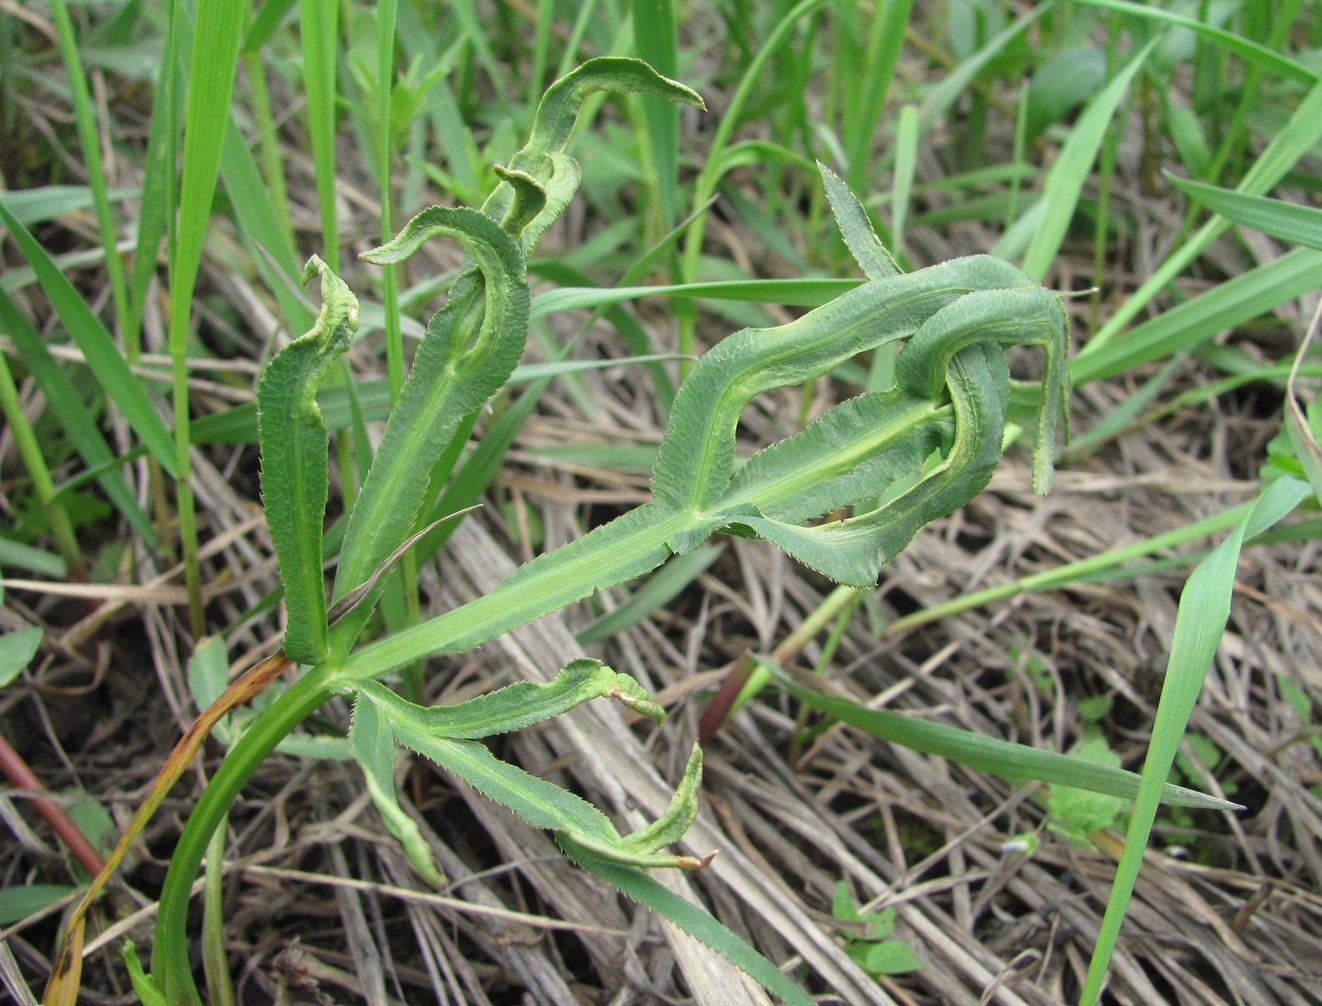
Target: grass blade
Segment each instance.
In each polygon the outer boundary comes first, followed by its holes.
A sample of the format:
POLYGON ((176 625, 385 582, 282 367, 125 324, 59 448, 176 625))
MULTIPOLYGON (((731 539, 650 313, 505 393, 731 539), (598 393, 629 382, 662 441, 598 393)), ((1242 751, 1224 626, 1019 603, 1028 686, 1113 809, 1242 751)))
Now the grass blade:
POLYGON ((1275 238, 1322 251, 1322 210, 1255 195, 1250 195, 1197 181, 1180 179, 1166 171, 1167 179, 1191 198, 1225 219, 1260 231, 1275 238))
POLYGON ((81 458, 89 468, 98 470, 98 483, 122 516, 149 547, 156 548, 158 540, 149 518, 138 505, 134 494, 121 475, 113 452, 100 432, 96 419, 84 405, 82 396, 68 376, 52 356, 40 336, 7 294, 0 290, 0 323, 13 341, 25 365, 46 397, 48 405, 81 458))
MULTIPOLYGON (((1136 797, 1140 792, 1140 775, 1065 755, 974 733, 968 730, 893 711, 872 709, 850 699, 823 694, 815 682, 810 687, 799 683, 788 672, 767 658, 758 658, 758 663, 772 673, 793 696, 848 724, 884 740, 926 754, 936 755, 981 771, 1018 781, 1034 780, 1123 797, 1136 797)), ((1168 784, 1157 792, 1157 798, 1173 805, 1231 810, 1237 805, 1181 787, 1168 784)))
POLYGON ((4 415, 9 430, 31 480, 33 487, 69 573, 76 579, 86 579, 86 573, 72 524, 62 501, 58 498, 49 469, 36 436, 19 401, 19 395, 6 358, 0 353, 0 414, 4 415))
MULTIPOLYGON (((674 104, 654 97, 643 96, 641 100, 647 128, 648 150, 651 156, 650 175, 656 190, 663 232, 672 226, 678 213, 678 174, 679 110, 674 104)), ((675 13, 671 0, 647 0, 632 4, 634 41, 638 55, 665 77, 675 78, 678 64, 675 13)))
MULTIPOLYGON (((191 43, 179 215, 170 263, 169 293, 171 306, 168 337, 171 358, 176 457, 169 469, 175 472, 180 534, 188 589, 191 626, 195 639, 204 634, 196 520, 191 483, 190 430, 187 347, 193 296, 214 197, 222 142, 228 122, 242 26, 248 5, 242 0, 213 0, 199 4, 191 43)), ((182 17, 184 8, 176 3, 173 17, 182 17)))
POLYGON ((117 234, 111 210, 107 183, 101 158, 100 142, 86 78, 83 72, 82 61, 65 0, 51 0, 51 11, 59 39, 61 53, 66 69, 85 166, 93 199, 117 321, 122 334, 127 340, 130 322, 129 300, 124 266, 117 247, 117 234))
POLYGON ((1158 36, 1150 40, 1089 104, 1075 125, 1045 180, 1042 197, 996 244, 992 253, 1008 259, 1016 254, 1015 245, 1024 238, 1030 238, 1022 265, 1023 271, 1032 278, 1041 280, 1056 257, 1074 216, 1083 188, 1091 176, 1091 170, 1113 118, 1131 83, 1160 40, 1158 36))
POLYGON ((317 197, 321 220, 322 256, 333 273, 340 273, 338 227, 336 212, 335 170, 336 49, 339 5, 318 0, 300 0, 300 39, 304 65, 308 123, 314 163, 317 197))
POLYGON ((1166 779, 1229 616, 1236 568, 1243 542, 1272 527, 1312 494, 1309 486, 1298 480, 1283 478, 1268 486, 1251 511, 1226 540, 1193 571, 1181 595, 1165 678, 1133 815, 1081 999, 1082 1006, 1090 1006, 1097 1001, 1147 844, 1166 779))
MULTIPOLYGON (((1300 102, 1284 128, 1276 133, 1236 189, 1238 193, 1261 194, 1274 186, 1322 137, 1322 82, 1313 86, 1300 102)), ((1170 283, 1230 225, 1230 220, 1215 215, 1194 235, 1171 254, 1147 281, 1142 284, 1080 350, 1077 358, 1080 362, 1101 351, 1170 283)))
POLYGON ((905 40, 905 30, 912 14, 913 0, 886 0, 874 11, 865 64, 868 70, 863 79, 863 93, 854 119, 846 123, 847 179, 850 189, 863 193, 870 186, 869 170, 874 167, 872 149, 905 40))
POLYGON ((1316 72, 1268 47, 1221 28, 1161 7, 1122 0, 1073 0, 1076 4, 1103 8, 1135 17, 1162 21, 1168 24, 1187 28, 1200 34, 1249 63, 1270 71, 1284 78, 1311 85, 1320 79, 1316 72))
POLYGON ((27 229, 0 204, 0 216, 36 273, 50 301, 81 351, 89 368, 145 445, 166 471, 172 474, 177 470, 172 439, 141 382, 134 376, 110 333, 93 313, 71 283, 27 229))
POLYGON ((1207 341, 1216 334, 1264 314, 1315 289, 1319 270, 1322 266, 1322 252, 1301 247, 1263 266, 1257 267, 1225 281, 1207 292, 1135 327, 1117 341, 1094 352, 1080 352, 1072 362, 1071 371, 1075 384, 1081 384, 1110 377, 1207 341))

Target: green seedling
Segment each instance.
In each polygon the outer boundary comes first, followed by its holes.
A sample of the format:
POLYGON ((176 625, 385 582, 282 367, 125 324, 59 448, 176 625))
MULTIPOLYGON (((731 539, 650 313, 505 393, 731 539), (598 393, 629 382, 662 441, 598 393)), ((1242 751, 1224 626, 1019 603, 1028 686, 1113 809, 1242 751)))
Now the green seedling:
MULTIPOLYGON (((1056 829, 1077 843, 1089 844, 1088 836, 1094 833, 1120 827, 1130 802, 1120 797, 1066 786, 1054 786, 1047 797, 1048 808, 1056 824, 1056 829)), ((1121 759, 1109 746, 1103 735, 1094 732, 1075 752, 1075 756, 1093 764, 1118 768, 1121 759)))
MULTIPOLYGON (((348 742, 378 809, 422 876, 441 883, 426 843, 395 797, 393 763, 397 743, 424 755, 556 837, 571 858, 714 947, 787 1002, 808 1002, 797 986, 727 929, 647 876, 649 867, 698 868, 708 860, 664 851, 681 838, 694 817, 702 756, 695 748, 668 812, 649 827, 621 836, 602 812, 562 789, 497 759, 479 739, 546 720, 593 698, 613 698, 660 722, 661 711, 633 680, 595 661, 573 660, 551 684, 517 683, 457 706, 430 709, 405 700, 377 680, 424 657, 467 650, 600 590, 646 575, 670 558, 692 553, 716 533, 764 538, 839 583, 866 588, 924 525, 982 492, 1000 458, 1012 393, 1005 346, 1041 347, 1045 365, 1031 428, 1034 488, 1048 490, 1056 429, 1063 426, 1069 391, 1066 320, 1060 299, 1005 262, 981 255, 901 274, 842 181, 821 169, 844 238, 869 280, 785 326, 737 331, 701 358, 676 395, 654 471, 651 502, 518 569, 486 596, 380 640, 360 642, 388 570, 417 536, 414 525, 428 495, 429 474, 473 413, 505 384, 522 353, 529 319, 526 257, 578 186, 579 167, 565 152, 585 96, 599 90, 633 91, 701 107, 699 96, 632 59, 592 60, 560 80, 543 97, 528 144, 513 156, 481 210, 432 207, 364 259, 381 265, 401 261, 435 235, 458 241, 468 255, 443 309, 432 318, 349 520, 330 598, 321 577, 327 474, 326 433, 314 400, 318 383, 347 344, 357 301, 330 269, 314 258, 305 275, 322 279, 323 309, 312 331, 277 354, 259 387, 264 491, 290 622, 284 650, 248 671, 209 706, 180 743, 113 860, 140 829, 212 726, 297 664, 306 665, 294 682, 239 737, 188 817, 162 891, 150 977, 130 955, 133 982, 146 1002, 199 1003, 188 952, 187 919, 191 886, 209 841, 248 778, 275 747, 333 695, 347 696, 355 706, 348 742), (861 353, 902 344, 893 385, 840 403, 797 435, 768 447, 736 471, 735 433, 745 407, 760 393, 813 380, 861 353)), ((76 913, 45 999, 70 1004, 77 993, 82 916, 109 871, 95 882, 76 913)), ((1085 778, 1128 790, 1131 781, 1101 769, 1085 778)), ((1032 763, 1016 762, 1015 773, 1034 778, 1032 763)))
POLYGON ((853 924, 845 933, 845 951, 861 968, 874 977, 909 972, 919 968, 923 965, 914 956, 912 947, 900 940, 888 938, 893 930, 896 919, 896 908, 888 907, 880 911, 862 912, 850 895, 846 882, 842 880, 838 883, 832 902, 832 916, 842 922, 853 924))

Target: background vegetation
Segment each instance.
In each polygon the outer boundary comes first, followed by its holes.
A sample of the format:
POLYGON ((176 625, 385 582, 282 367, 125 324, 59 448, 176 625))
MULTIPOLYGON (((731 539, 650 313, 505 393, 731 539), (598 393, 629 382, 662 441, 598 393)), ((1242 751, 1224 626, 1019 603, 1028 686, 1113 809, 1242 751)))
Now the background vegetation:
MULTIPOLYGON (((1026 454, 1013 452, 981 499, 920 535, 869 594, 844 594, 763 543, 729 539, 479 651, 414 667, 405 683, 429 702, 456 701, 587 651, 636 676, 671 712, 664 733, 593 712, 500 741, 499 753, 620 813, 679 777, 710 695, 753 652, 819 673, 854 698, 1042 747, 1141 768, 1175 637, 1177 600, 1234 594, 1227 629, 1191 718, 1154 739, 1173 751, 1175 780, 1243 803, 1244 813, 1162 810, 1112 964, 1108 1002, 1322 1002, 1322 797, 1316 519, 1307 511, 1220 560, 1220 587, 1186 579, 1275 479, 1317 476, 1317 361, 1304 342, 1322 270, 1317 153, 1322 130, 1322 23, 1316 3, 943 2, 481 3, 46 3, 0 6, 0 491, 3 586, 0 727, 16 758, 49 790, 94 848, 71 852, 19 793, 1 794, 0 973, 13 988, 44 978, 65 909, 200 706, 277 642, 282 626, 275 568, 259 505, 254 382, 271 351, 309 328, 316 308, 295 282, 312 252, 342 274, 363 302, 356 343, 320 398, 333 441, 331 518, 348 512, 426 315, 460 265, 457 250, 427 248, 434 265, 383 272, 354 261, 427 204, 480 205, 525 135, 548 83, 590 55, 637 55, 704 94, 707 111, 605 97, 573 146, 585 183, 532 262, 534 328, 523 366, 476 425, 436 513, 481 497, 484 510, 405 559, 370 632, 392 631, 489 590, 506 570, 641 501, 670 399, 692 356, 739 327, 783 322, 859 281, 827 211, 814 160, 830 165, 862 196, 905 269, 990 250, 1073 299, 1075 411, 1052 495, 1034 499, 1026 454)), ((1108 904, 1132 805, 1059 788, 1015 787, 825 720, 772 686, 708 743, 703 812, 688 844, 723 854, 690 885, 724 921, 809 989, 855 1002, 1052 1003, 1078 1000, 1108 904)), ((624 1002, 691 995, 738 1003, 739 980, 562 858, 551 840, 420 762, 402 789, 452 887, 438 895, 410 872, 342 753, 346 709, 334 707, 260 772, 231 816, 225 868, 209 892, 226 910, 207 935, 242 1001, 624 1002)), ((236 713, 142 841, 92 943, 150 933, 151 904, 193 794, 249 714, 236 713)), ((740 430, 748 448, 785 437, 846 395, 891 383, 894 357, 878 352, 807 386, 760 399, 740 430)), ((127 989, 117 952, 89 960, 87 1001, 118 1001, 127 989)), ((1209 615, 1197 641, 1214 645, 1219 624, 1209 615)))

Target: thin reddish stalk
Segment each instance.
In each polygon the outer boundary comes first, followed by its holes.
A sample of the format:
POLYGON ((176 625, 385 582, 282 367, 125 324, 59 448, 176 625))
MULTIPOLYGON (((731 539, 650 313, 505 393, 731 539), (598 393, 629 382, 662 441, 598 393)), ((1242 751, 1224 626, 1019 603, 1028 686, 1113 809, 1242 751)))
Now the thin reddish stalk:
MULTIPOLYGON (((78 826, 60 805, 50 799, 31 795, 30 800, 35 809, 44 818, 82 866, 91 874, 96 875, 105 867, 105 859, 96 849, 78 826)), ((45 788, 24 760, 10 744, 4 736, 0 734, 0 767, 15 786, 33 792, 45 792, 45 788)))

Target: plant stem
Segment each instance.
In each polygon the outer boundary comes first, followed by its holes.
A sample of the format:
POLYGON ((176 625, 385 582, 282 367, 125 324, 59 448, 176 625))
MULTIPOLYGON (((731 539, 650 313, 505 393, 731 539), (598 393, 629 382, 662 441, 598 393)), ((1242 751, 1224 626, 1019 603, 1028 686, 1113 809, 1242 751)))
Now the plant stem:
POLYGON ((192 976, 186 932, 191 888, 214 831, 222 824, 242 787, 279 742, 333 694, 327 682, 334 669, 332 665, 322 665, 306 673, 262 715, 232 749, 200 797, 189 818, 174 852, 162 889, 152 958, 153 972, 169 1003, 201 1003, 192 976))
MULTIPOLYGON (((104 867, 104 859, 60 804, 40 796, 32 796, 31 801, 33 807, 50 825, 81 865, 95 875, 104 867)), ((45 788, 27 764, 1 733, 0 735, 0 769, 16 787, 36 793, 45 792, 45 788)))

